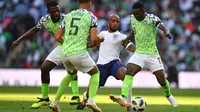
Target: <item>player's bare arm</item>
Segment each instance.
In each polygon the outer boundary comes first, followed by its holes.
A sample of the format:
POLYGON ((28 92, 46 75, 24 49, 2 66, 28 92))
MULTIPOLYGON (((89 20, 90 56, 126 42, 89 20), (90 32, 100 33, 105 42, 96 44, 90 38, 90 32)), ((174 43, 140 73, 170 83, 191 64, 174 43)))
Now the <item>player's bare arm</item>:
POLYGON ((160 23, 158 27, 159 29, 163 31, 166 37, 170 39, 172 38, 172 36, 169 30, 164 24, 165 23, 160 23))
POLYGON ((37 34, 40 30, 39 27, 38 29, 36 25, 35 27, 34 27, 29 30, 16 40, 13 42, 10 48, 12 50, 13 50, 18 46, 21 41, 28 38, 29 37, 31 37, 37 34))
POLYGON ((126 46, 129 42, 131 40, 134 38, 134 31, 132 29, 131 31, 125 40, 122 41, 122 45, 126 47, 126 46))
POLYGON ((55 40, 62 44, 63 44, 64 40, 62 37, 64 33, 64 29, 60 28, 59 28, 55 36, 55 40))
POLYGON ((97 28, 96 27, 92 27, 90 31, 91 41, 89 42, 87 42, 87 47, 90 48, 95 46, 99 44, 99 43, 104 41, 104 38, 100 36, 97 35, 97 28))
MULTIPOLYGON (((92 48, 93 47, 97 45, 93 44, 93 42, 89 41, 88 40, 87 45, 88 48, 92 48)), ((99 42, 103 42, 104 41, 104 37, 98 35, 99 41, 99 42)))
POLYGON ((122 44, 125 48, 126 46, 126 49, 134 53, 136 49, 135 45, 129 41, 134 38, 134 31, 131 31, 125 40, 122 41, 122 44))
POLYGON ((122 43, 123 46, 128 50, 134 53, 136 49, 136 46, 131 42, 127 40, 123 40, 122 43))

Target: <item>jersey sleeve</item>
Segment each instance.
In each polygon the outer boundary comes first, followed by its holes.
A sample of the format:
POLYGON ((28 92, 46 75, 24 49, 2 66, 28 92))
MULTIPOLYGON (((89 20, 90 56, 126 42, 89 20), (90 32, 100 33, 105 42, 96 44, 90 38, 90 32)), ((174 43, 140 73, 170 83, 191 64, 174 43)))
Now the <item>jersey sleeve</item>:
POLYGON ((59 27, 63 29, 65 29, 65 19, 66 15, 62 13, 61 16, 62 22, 61 22, 59 27))
POLYGON ((151 13, 150 17, 155 27, 157 27, 161 24, 159 23, 162 23, 160 19, 156 16, 152 14, 151 13))
POLYGON ((90 12, 91 20, 91 29, 93 27, 97 27, 98 25, 98 20, 96 16, 95 16, 91 13, 90 12))
POLYGON ((37 28, 41 29, 44 28, 44 23, 47 22, 47 16, 43 16, 43 18, 42 16, 37 25, 37 28))
POLYGON ((61 23, 60 28, 62 28, 64 31, 65 27, 65 19, 63 19, 61 23))

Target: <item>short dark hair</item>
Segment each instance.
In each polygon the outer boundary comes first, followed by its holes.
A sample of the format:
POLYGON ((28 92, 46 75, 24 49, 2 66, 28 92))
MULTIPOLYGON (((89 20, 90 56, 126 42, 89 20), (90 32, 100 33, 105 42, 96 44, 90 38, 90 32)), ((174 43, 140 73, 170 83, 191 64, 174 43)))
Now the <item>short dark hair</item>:
POLYGON ((47 1, 47 4, 46 5, 48 10, 50 7, 53 7, 58 5, 58 1, 56 0, 51 0, 47 1))
POLYGON ((144 4, 142 2, 138 1, 139 2, 135 2, 132 6, 132 9, 144 8, 144 4))
POLYGON ((87 3, 93 0, 79 0, 79 3, 87 3))

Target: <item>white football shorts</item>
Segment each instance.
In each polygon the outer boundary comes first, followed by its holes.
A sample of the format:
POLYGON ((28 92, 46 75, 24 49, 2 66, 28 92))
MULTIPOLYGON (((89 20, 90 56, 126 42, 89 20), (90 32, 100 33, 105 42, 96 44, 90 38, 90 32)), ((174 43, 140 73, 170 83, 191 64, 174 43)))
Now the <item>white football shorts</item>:
POLYGON ((162 62, 162 61, 159 55, 155 55, 139 54, 135 54, 129 59, 128 63, 132 63, 137 65, 141 67, 142 69, 146 64, 148 68, 153 74, 155 71, 156 71, 164 69, 162 62))
POLYGON ((61 59, 63 63, 64 66, 68 71, 73 72, 74 69, 75 71, 75 69, 80 71, 84 73, 86 73, 90 71, 92 69, 93 69, 96 64, 95 63, 90 56, 89 53, 85 53, 87 54, 80 54, 71 56, 67 56, 61 57, 61 59))
POLYGON ((50 61, 54 63, 58 66, 62 64, 60 53, 62 48, 61 46, 58 46, 52 50, 45 60, 46 60, 50 61))

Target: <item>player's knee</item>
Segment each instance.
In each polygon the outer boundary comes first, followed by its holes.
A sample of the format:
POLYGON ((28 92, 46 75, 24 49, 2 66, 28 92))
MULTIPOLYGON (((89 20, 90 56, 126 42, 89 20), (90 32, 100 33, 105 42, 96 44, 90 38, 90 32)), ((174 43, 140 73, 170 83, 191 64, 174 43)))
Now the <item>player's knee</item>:
POLYGON ((126 71, 126 75, 134 76, 136 73, 135 71, 130 69, 131 70, 128 70, 126 71))
POLYGON ((93 66, 95 67, 89 71, 88 74, 91 75, 95 74, 95 73, 99 72, 98 67, 97 66, 93 66))
POLYGON ((123 81, 125 77, 125 75, 119 75, 118 78, 123 81))
POLYGON ((51 71, 47 69, 49 68, 44 65, 40 65, 42 66, 40 68, 42 73, 47 73, 51 71))
POLYGON ((164 82, 158 81, 161 86, 166 86, 166 82, 164 82))
POLYGON ((117 74, 118 78, 122 80, 124 80, 126 72, 126 70, 124 69, 120 69, 117 74))
POLYGON ((67 71, 70 75, 74 75, 77 74, 77 70, 72 70, 74 71, 67 71))

